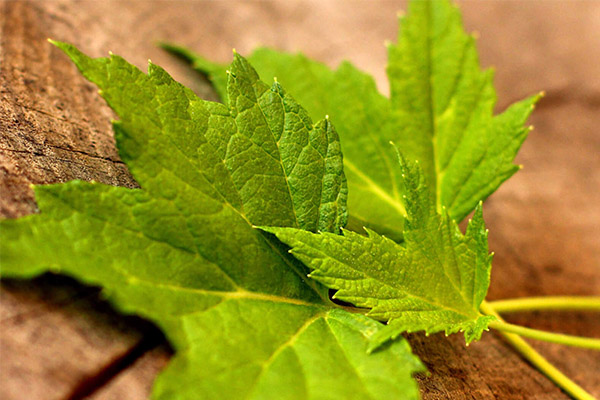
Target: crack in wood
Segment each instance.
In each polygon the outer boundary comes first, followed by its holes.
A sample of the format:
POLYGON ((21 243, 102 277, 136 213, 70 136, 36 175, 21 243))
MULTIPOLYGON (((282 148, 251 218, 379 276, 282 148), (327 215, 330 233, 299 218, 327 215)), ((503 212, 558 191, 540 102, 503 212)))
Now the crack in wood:
POLYGON ((104 366, 93 375, 86 377, 77 384, 66 398, 66 400, 82 400, 89 397, 103 388, 119 375, 126 370, 147 353, 161 345, 166 344, 166 339, 158 329, 155 329, 147 334, 135 345, 121 355, 104 366))
MULTIPOLYGON (((113 163, 113 164, 126 165, 123 161, 119 160, 115 160, 108 157, 105 157, 88 153, 84 151, 73 149, 64 148, 59 146, 45 144, 41 146, 46 146, 51 148, 68 152, 80 154, 91 158, 103 161, 107 161, 113 163)), ((59 161, 62 161, 76 164, 86 166, 86 164, 77 163, 73 160, 64 159, 59 157, 34 150, 21 150, 3 147, 0 147, 0 151, 5 151, 23 154, 27 154, 32 155, 38 157, 49 157, 54 158, 59 161)))
MULTIPOLYGON (((59 116, 53 114, 47 111, 33 107, 34 106, 24 104, 17 101, 13 99, 4 98, 3 101, 12 105, 18 107, 37 113, 41 114, 55 120, 67 123, 74 126, 78 127, 83 130, 89 130, 89 127, 81 124, 75 121, 59 116)), ((10 89, 8 89, 7 92, 14 96, 14 95, 10 89)))

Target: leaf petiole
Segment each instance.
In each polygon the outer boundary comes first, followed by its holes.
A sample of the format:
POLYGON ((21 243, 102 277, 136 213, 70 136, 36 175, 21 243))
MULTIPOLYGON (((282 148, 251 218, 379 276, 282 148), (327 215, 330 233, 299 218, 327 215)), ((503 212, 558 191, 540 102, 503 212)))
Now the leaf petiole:
POLYGON ((512 333, 525 337, 538 340, 555 343, 577 347, 586 348, 600 351, 600 339, 581 337, 557 333, 543 331, 529 328, 500 321, 491 321, 489 327, 500 331, 512 333))
POLYGON ((600 311, 600 297, 558 296, 549 296, 547 297, 530 297, 492 301, 487 303, 494 308, 494 310, 499 313, 525 311, 550 310, 565 310, 596 311, 600 311))
MULTIPOLYGON (((576 383, 570 379, 528 344, 526 341, 516 334, 503 331, 498 331, 511 346, 523 357, 564 391, 577 400, 594 400, 596 399, 576 383)), ((485 301, 483 301, 480 307, 481 311, 486 314, 495 316, 499 321, 503 322, 502 318, 496 311, 493 306, 485 301)))

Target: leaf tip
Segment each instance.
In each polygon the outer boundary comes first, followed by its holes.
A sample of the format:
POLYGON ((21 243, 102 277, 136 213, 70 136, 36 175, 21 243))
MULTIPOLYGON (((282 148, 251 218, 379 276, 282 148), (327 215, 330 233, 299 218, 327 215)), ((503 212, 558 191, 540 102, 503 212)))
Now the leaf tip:
POLYGON ((59 41, 49 38, 47 38, 47 41, 65 52, 67 52, 70 48, 72 46, 67 43, 59 41))

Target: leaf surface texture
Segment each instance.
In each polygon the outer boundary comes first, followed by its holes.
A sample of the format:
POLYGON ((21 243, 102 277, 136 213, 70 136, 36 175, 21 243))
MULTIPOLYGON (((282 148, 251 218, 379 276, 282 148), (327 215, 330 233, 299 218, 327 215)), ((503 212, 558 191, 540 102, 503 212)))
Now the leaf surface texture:
POLYGON ((387 322, 389 326, 375 334, 370 348, 374 349, 390 338, 395 338, 404 332, 424 331, 428 334, 443 331, 448 334, 463 330, 467 344, 478 339, 494 317, 481 315, 479 307, 486 295, 490 279, 491 257, 488 253, 487 234, 482 217, 481 206, 477 208, 465 234, 461 233, 456 223, 445 209, 438 214, 423 171, 401 159, 404 199, 407 215, 402 245, 367 229, 367 236, 345 230, 343 236, 329 233, 316 234, 292 228, 271 227, 264 229, 275 234, 279 239, 291 247, 291 252, 313 270, 309 276, 337 291, 335 298, 369 309, 368 316, 387 322))
POLYGON ((163 330, 177 354, 154 384, 154 399, 312 399, 345 398, 363 399, 418 398, 418 391, 412 373, 423 369, 406 342, 395 343, 386 350, 370 356, 366 351, 370 338, 380 330, 380 325, 367 317, 344 311, 329 301, 326 288, 306 276, 308 271, 278 244, 252 225, 282 226, 317 231, 337 232, 345 223, 347 190, 338 136, 328 119, 313 123, 305 110, 276 83, 266 86, 244 58, 236 54, 227 79, 229 106, 203 101, 171 78, 163 69, 150 63, 147 75, 119 57, 91 59, 69 44, 54 43, 70 57, 85 76, 99 87, 102 95, 121 119, 113 124, 119 153, 142 188, 130 189, 78 181, 35 188, 40 214, 1 222, 2 277, 28 278, 48 271, 70 275, 86 283, 99 286, 118 309, 150 319, 163 330))
MULTIPOLYGON (((256 50, 249 58, 263 78, 276 76, 305 107, 311 116, 320 118, 328 114, 340 134, 349 189, 350 228, 357 230, 364 225, 396 240, 401 240, 406 211, 403 207, 401 185, 395 161, 395 152, 388 142, 394 142, 409 160, 419 161, 435 195, 437 211, 445 206, 452 218, 460 221, 519 169, 512 161, 531 128, 524 126, 539 95, 517 102, 497 116, 492 115, 497 96, 492 84, 493 72, 480 67, 474 38, 465 32, 458 9, 447 0, 410 2, 408 14, 400 18, 398 42, 388 45, 389 56, 387 69, 390 91, 389 99, 379 92, 372 77, 345 61, 335 71, 300 54, 291 54, 264 48, 256 50)), ((223 100, 227 101, 224 67, 181 48, 166 46, 172 51, 191 61, 195 68, 209 76, 223 100)))

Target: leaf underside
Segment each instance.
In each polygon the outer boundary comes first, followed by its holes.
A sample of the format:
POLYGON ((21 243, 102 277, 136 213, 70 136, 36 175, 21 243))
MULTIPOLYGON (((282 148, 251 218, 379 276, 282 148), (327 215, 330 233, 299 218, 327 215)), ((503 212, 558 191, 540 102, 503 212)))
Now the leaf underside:
POLYGON ((91 60, 71 45, 56 42, 87 78, 99 87, 102 95, 121 119, 113 124, 119 153, 142 188, 130 189, 78 181, 34 188, 41 213, 16 220, 1 221, 2 277, 28 278, 48 271, 70 275, 86 283, 100 286, 118 309, 150 319, 163 330, 177 354, 155 383, 153 397, 159 399, 308 399, 348 398, 359 399, 418 398, 418 390, 411 374, 424 369, 405 341, 394 342, 388 349, 368 356, 368 342, 382 327, 370 318, 339 309, 328 300, 326 288, 306 276, 309 270, 252 225, 284 226, 315 231, 338 232, 345 223, 347 190, 338 136, 328 119, 313 124, 306 111, 276 83, 270 86, 261 82, 250 64, 236 54, 227 79, 228 106, 204 101, 173 80, 164 70, 150 63, 147 75, 117 56, 91 60))

